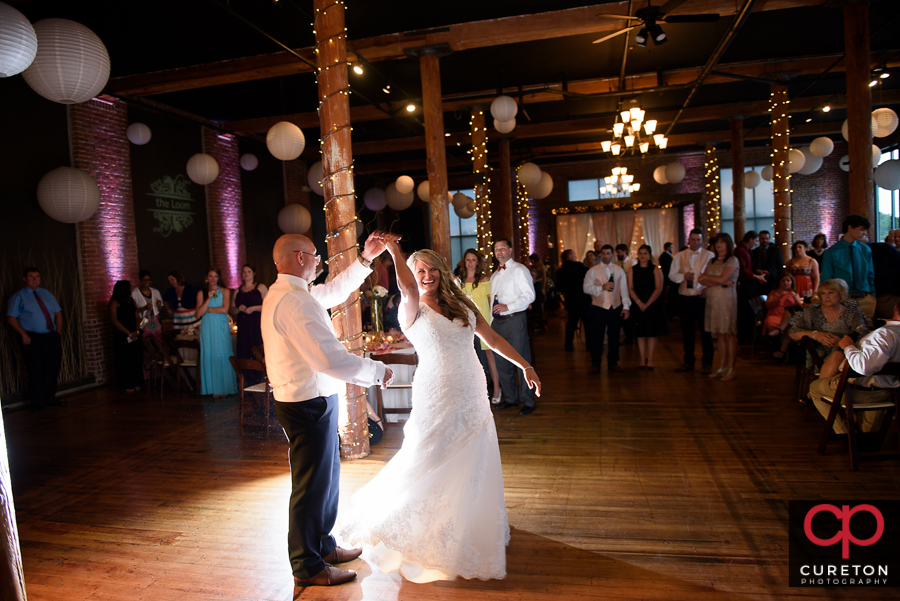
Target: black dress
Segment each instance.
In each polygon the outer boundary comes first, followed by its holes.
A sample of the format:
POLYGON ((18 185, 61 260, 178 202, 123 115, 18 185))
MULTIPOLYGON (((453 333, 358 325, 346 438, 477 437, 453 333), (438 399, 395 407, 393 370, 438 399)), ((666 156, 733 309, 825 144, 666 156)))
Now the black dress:
MULTIPOLYGON (((632 302, 630 319, 634 320, 634 336, 639 338, 644 337, 656 337, 669 334, 669 325, 661 295, 645 311, 641 311, 635 302, 632 302)), ((645 303, 652 295, 656 288, 655 275, 656 265, 649 265, 645 268, 637 264, 632 267, 633 286, 635 293, 645 303)))
MULTIPOLYGON (((133 342, 128 342, 128 336, 115 327, 113 333, 115 378, 117 386, 122 389, 133 389, 143 384, 142 351, 142 337, 140 336, 133 342)), ((133 300, 129 297, 127 303, 118 305, 116 312, 117 320, 130 332, 137 331, 136 306, 133 300)))

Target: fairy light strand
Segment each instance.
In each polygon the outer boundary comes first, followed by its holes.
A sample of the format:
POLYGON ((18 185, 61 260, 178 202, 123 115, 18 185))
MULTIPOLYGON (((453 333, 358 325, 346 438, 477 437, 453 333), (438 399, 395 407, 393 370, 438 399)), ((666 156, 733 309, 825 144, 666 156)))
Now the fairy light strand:
POLYGON ((487 165, 487 134, 484 123, 484 114, 482 110, 472 111, 469 124, 472 135, 473 146, 470 152, 473 163, 473 173, 475 174, 476 218, 478 248, 483 257, 487 257, 492 244, 491 219, 490 196, 489 198, 490 182, 489 169, 487 165), (481 143, 475 144, 476 139, 481 143), (480 130, 480 135, 476 136, 480 130))
MULTIPOLYGON (((529 248, 528 209, 528 194, 517 176, 516 178, 517 194, 518 222, 520 233, 520 246, 522 263, 528 264, 529 248)), ((516 168, 517 173, 521 166, 516 168)))
POLYGON ((718 160, 715 154, 715 147, 712 146, 705 151, 705 184, 706 206, 707 239, 710 239, 721 230, 721 205, 720 182, 718 160))
POLYGON ((789 117, 789 102, 786 89, 781 89, 770 94, 770 111, 772 123, 772 154, 774 205, 774 237, 776 245, 780 245, 780 249, 785 255, 792 234, 790 222, 791 200, 791 179, 789 170, 790 160, 790 152, 789 139, 790 134, 789 117))

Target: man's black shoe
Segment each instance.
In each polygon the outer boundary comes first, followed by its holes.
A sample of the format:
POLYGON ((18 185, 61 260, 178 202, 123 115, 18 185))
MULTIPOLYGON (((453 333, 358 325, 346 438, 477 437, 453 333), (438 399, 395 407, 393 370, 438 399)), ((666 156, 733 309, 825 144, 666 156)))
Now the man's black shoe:
POLYGON ((511 407, 518 407, 518 404, 516 403, 503 402, 493 406, 497 409, 500 410, 505 409, 511 407))
POLYGON ((535 409, 535 406, 529 406, 525 405, 519 412, 519 415, 528 415, 532 413, 535 409))

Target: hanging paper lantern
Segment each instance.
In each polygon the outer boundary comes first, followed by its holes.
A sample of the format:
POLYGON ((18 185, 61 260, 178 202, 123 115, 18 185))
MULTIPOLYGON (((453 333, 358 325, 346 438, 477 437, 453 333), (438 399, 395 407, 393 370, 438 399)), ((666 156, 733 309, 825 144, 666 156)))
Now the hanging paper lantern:
POLYGON ((453 197, 449 190, 445 192, 445 201, 448 205, 452 203, 453 197))
POLYGON ((822 158, 830 155, 834 148, 834 143, 829 137, 819 137, 812 141, 810 145, 810 153, 814 156, 822 158))
POLYGON ((823 158, 813 155, 811 151, 810 147, 804 147, 800 149, 804 156, 804 166, 797 172, 802 175, 809 175, 814 173, 823 165, 823 158))
POLYGON ((34 27, 38 43, 38 50, 31 65, 23 72, 23 78, 34 91, 52 101, 64 104, 75 104, 89 100, 98 94, 107 83, 110 70, 109 56, 103 43, 92 31, 83 25, 66 19, 50 18, 37 22, 34 27))
POLYGON ((805 163, 805 156, 800 150, 796 149, 791 149, 789 152, 789 173, 795 173, 802 169, 805 163))
POLYGON ((491 106, 491 114, 496 121, 505 122, 509 121, 515 117, 517 113, 517 105, 515 100, 508 96, 502 95, 493 100, 491 106))
POLYGON ((840 159, 839 164, 840 169, 846 172, 849 172, 849 155, 845 155, 840 159))
POLYGON ((878 166, 874 173, 874 179, 876 184, 883 189, 892 190, 896 190, 900 189, 900 160, 894 159, 885 162, 878 166))
POLYGON ((392 182, 385 190, 385 197, 387 205, 396 211, 401 211, 410 207, 414 199, 414 194, 411 190, 408 194, 402 194, 397 190, 396 183, 392 182))
POLYGON ((503 134, 510 133, 516 126, 516 122, 515 117, 507 121, 500 121, 494 118, 494 127, 498 132, 503 134))
POLYGON ((137 122, 130 125, 129 126, 126 131, 126 135, 130 142, 136 145, 144 145, 148 143, 152 137, 152 133, 149 127, 142 123, 137 122))
POLYGON ((760 175, 762 179, 768 182, 771 182, 774 176, 774 170, 771 165, 767 165, 760 171, 760 175))
POLYGON ((405 175, 398 177, 395 183, 398 191, 402 194, 407 194, 413 191, 415 186, 413 179, 408 176, 405 175))
MULTIPOLYGON (((875 137, 878 128, 878 122, 874 114, 871 117, 871 128, 869 138, 875 137)), ((848 120, 845 120, 842 125, 841 132, 843 137, 845 141, 849 141, 849 137, 848 120)))
POLYGON ((474 199, 471 199, 471 197, 469 197, 469 201, 466 206, 466 210, 472 213, 473 215, 477 210, 477 205, 474 199))
POLYGON ((324 190, 321 182, 323 178, 323 166, 321 161, 317 161, 310 166, 307 175, 307 182, 311 190, 316 194, 320 196, 324 196, 324 190))
POLYGON ((900 120, 895 112, 889 108, 881 108, 875 110, 872 114, 878 126, 875 133, 875 137, 885 137, 891 135, 897 128, 900 120))
POLYGON ((761 178, 759 173, 751 170, 752 171, 745 172, 743 178, 744 182, 744 187, 750 189, 756 188, 760 184, 761 178))
POLYGON ((526 187, 526 191, 528 195, 535 199, 542 199, 547 197, 553 191, 553 181, 551 176, 545 172, 541 172, 541 180, 534 186, 526 187))
POLYGON ((47 173, 40 181, 37 188, 37 197, 39 204, 44 212, 53 219, 65 223, 78 223, 91 217, 97 210, 100 200, 100 190, 93 178, 88 174, 81 170, 69 167, 60 167, 47 173))
POLYGON ((281 160, 292 160, 298 158, 305 148, 305 138, 301 129, 294 124, 286 121, 282 121, 272 126, 269 130, 266 137, 266 143, 269 150, 272 155, 281 160))
POLYGON ((417 195, 421 201, 430 203, 431 199, 430 194, 430 188, 429 181, 426 179, 425 181, 421 182, 417 188, 417 195))
POLYGON ((277 220, 279 228, 286 234, 304 234, 310 229, 311 223, 311 216, 309 210, 305 207, 296 203, 285 205, 279 212, 277 220))
POLYGON ((666 176, 666 165, 661 165, 656 167, 653 173, 653 178, 655 182, 661 185, 664 185, 668 183, 666 176))
POLYGON ((206 185, 213 182, 217 178, 219 171, 218 164, 212 156, 202 153, 197 153, 192 156, 187 163, 186 170, 189 178, 195 183, 202 185, 206 185))
POLYGON ((453 195, 451 203, 452 203, 453 207, 458 209, 466 206, 469 200, 467 196, 460 192, 453 195))
POLYGON ((882 156, 881 150, 878 146, 873 144, 872 147, 872 166, 873 168, 877 167, 879 163, 882 156))
POLYGON ((678 162, 674 162, 666 165, 665 172, 666 178, 669 183, 678 184, 683 180, 686 174, 685 166, 678 162))
POLYGON ((24 71, 32 62, 36 55, 38 44, 36 33, 29 20, 20 12, 7 4, 0 2, 0 78, 10 77, 24 71))
POLYGON ((373 212, 377 212, 383 209, 387 204, 385 195, 385 191, 379 188, 371 188, 364 193, 364 203, 367 208, 373 212))
POLYGON ((535 163, 527 162, 519 166, 517 173, 517 178, 520 183, 525 186, 534 186, 541 180, 541 170, 535 163))
POLYGON ((252 154, 248 153, 241 156, 240 160, 240 164, 242 168, 246 171, 251 171, 255 170, 258 166, 258 158, 252 154))

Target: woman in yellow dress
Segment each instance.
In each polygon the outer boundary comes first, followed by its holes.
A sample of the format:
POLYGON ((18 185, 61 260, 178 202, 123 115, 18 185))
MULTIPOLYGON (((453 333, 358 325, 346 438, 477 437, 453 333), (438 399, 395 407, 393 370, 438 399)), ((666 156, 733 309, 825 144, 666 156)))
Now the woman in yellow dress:
MULTIPOLYGON (((483 257, 474 249, 467 249, 462 259, 457 266, 454 275, 459 278, 461 288, 472 300, 478 308, 483 318, 490 324, 492 319, 492 313, 490 303, 491 288, 489 275, 485 274, 483 257)), ((495 359, 492 350, 483 342, 477 339, 475 343, 477 353, 483 364, 487 363, 493 387, 491 403, 496 405, 500 403, 501 391, 495 359)))

